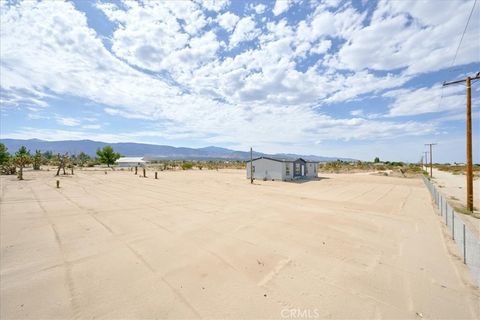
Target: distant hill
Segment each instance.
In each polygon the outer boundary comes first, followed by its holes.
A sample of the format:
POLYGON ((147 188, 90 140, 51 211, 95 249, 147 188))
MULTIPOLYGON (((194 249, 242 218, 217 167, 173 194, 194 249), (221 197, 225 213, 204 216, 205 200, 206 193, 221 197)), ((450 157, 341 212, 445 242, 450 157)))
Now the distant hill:
MULTIPOLYGON (((224 148, 212 146, 201 148, 190 148, 138 143, 110 143, 88 140, 47 141, 36 139, 23 140, 17 139, 0 139, 0 142, 5 144, 9 152, 13 153, 18 150, 21 146, 26 146, 30 151, 41 150, 42 152, 51 151, 54 153, 63 153, 76 154, 83 152, 91 156, 95 156, 97 149, 109 145, 113 147, 115 151, 125 156, 144 156, 148 159, 155 160, 165 159, 174 160, 247 160, 251 157, 249 152, 232 150, 224 148)), ((287 159, 295 159, 300 157, 306 160, 317 161, 334 161, 338 159, 346 161, 355 161, 355 159, 343 158, 325 157, 313 155, 281 154, 269 154, 254 152, 253 157, 266 156, 287 159)))

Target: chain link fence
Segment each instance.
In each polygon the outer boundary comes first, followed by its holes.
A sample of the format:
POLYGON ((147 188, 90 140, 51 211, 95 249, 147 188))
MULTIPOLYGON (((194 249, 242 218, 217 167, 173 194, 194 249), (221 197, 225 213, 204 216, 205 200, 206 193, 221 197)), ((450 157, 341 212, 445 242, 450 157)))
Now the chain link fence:
POLYGON ((462 218, 462 214, 457 213, 448 203, 446 197, 441 193, 437 189, 428 178, 423 177, 425 184, 429 190, 437 208, 438 208, 439 214, 443 221, 446 225, 449 233, 457 245, 461 256, 463 257, 463 261, 470 269, 479 287, 480 287, 480 240, 465 224, 462 218))

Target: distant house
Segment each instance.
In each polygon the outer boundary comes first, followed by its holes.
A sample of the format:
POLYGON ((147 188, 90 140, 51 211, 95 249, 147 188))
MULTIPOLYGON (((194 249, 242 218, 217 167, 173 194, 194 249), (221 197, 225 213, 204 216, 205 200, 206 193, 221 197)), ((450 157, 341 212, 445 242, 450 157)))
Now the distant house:
MULTIPOLYGON (((284 181, 305 178, 310 178, 317 177, 317 168, 318 162, 311 161, 307 161, 301 158, 294 160, 277 159, 268 157, 260 157, 252 160, 253 177, 256 179, 265 180, 280 180, 284 181)), ((247 178, 250 178, 250 161, 247 161, 247 178)))
POLYGON ((149 162, 143 159, 143 157, 120 157, 116 162, 116 164, 120 167, 127 167, 144 166, 149 162))

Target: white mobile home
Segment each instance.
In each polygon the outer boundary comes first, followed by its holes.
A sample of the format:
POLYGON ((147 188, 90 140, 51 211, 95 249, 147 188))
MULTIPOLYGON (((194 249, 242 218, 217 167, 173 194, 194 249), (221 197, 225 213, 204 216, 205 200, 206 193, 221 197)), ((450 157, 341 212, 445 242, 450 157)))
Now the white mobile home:
POLYGON ((147 161, 142 157, 120 157, 116 162, 116 164, 120 167, 133 167, 138 166, 142 167, 146 165, 147 163, 147 161))
MULTIPOLYGON (((284 181, 305 178, 310 178, 317 177, 317 168, 318 162, 306 161, 301 158, 294 160, 277 159, 268 157, 260 157, 252 160, 253 175, 254 179, 267 180, 280 180, 284 181)), ((250 177, 250 161, 248 161, 246 167, 248 180, 250 177)))

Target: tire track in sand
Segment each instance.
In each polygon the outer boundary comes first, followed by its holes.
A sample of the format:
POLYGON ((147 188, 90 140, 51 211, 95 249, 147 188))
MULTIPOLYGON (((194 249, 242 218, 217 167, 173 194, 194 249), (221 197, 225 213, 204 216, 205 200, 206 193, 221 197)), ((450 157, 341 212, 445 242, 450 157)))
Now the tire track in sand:
POLYGON ((70 304, 74 319, 82 319, 81 308, 78 302, 80 297, 80 293, 76 290, 72 274, 72 264, 66 259, 65 249, 58 231, 55 224, 50 217, 47 210, 46 210, 34 189, 30 185, 29 187, 33 195, 36 200, 38 205, 41 209, 43 214, 47 220, 54 234, 56 244, 59 248, 61 255, 64 269, 65 277, 65 281, 69 292, 70 298, 70 304))
MULTIPOLYGON (((113 235, 116 236, 112 229, 105 224, 96 217, 95 217, 93 212, 97 213, 96 211, 85 207, 77 203, 65 194, 59 190, 57 190, 65 199, 74 205, 78 208, 84 211, 93 218, 99 223, 107 230, 113 235)), ((166 280, 162 275, 161 277, 162 282, 166 284, 174 294, 189 310, 195 314, 197 318, 202 318, 200 314, 188 301, 182 294, 169 283, 166 280)), ((156 270, 151 266, 141 254, 126 242, 121 239, 117 237, 115 238, 122 243, 136 258, 138 260, 152 273, 155 274, 156 270)), ((71 273, 70 275, 70 281, 73 289, 73 279, 71 279, 71 273)), ((74 308, 79 309, 78 304, 74 308)), ((62 252, 63 255, 63 249, 62 252)))

